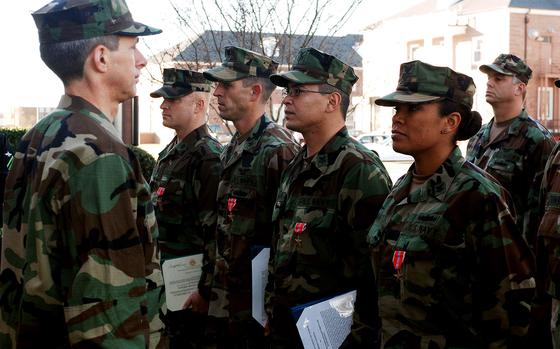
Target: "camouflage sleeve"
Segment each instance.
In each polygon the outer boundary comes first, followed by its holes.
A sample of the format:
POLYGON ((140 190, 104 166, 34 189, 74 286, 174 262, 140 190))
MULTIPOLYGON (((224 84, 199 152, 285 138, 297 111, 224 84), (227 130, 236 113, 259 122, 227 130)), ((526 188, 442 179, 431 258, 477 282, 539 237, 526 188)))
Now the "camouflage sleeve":
POLYGON ((557 146, 546 167, 546 172, 542 182, 541 205, 545 211, 538 231, 537 256, 537 262, 539 295, 549 294, 556 299, 560 299, 560 219, 560 152, 558 152, 559 146, 557 146))
MULTIPOLYGON (((481 327, 475 329, 484 344, 490 347, 525 348, 530 346, 525 342, 529 325, 530 314, 530 304, 534 294, 535 283, 534 276, 534 257, 529 247, 518 230, 514 218, 510 215, 504 199, 491 195, 483 200, 483 207, 477 208, 456 207, 465 210, 476 210, 479 223, 473 226, 466 222, 468 228, 467 233, 466 243, 471 245, 472 257, 476 264, 472 266, 473 283, 472 287, 473 297, 472 303, 476 306, 473 310, 474 322, 481 327)), ((462 215, 466 212, 456 212, 449 215, 462 215)))
MULTIPOLYGON (((7 195, 7 220, 2 265, 1 285, 3 296, 20 303, 19 307, 2 307, 2 329, 15 325, 3 321, 19 317, 17 338, 31 341, 43 338, 45 334, 55 337, 62 334, 72 346, 92 345, 102 348, 113 348, 121 345, 140 347, 155 346, 159 339, 162 325, 158 316, 164 299, 161 292, 162 280, 159 264, 159 254, 155 242, 157 228, 148 188, 142 176, 138 162, 133 158, 132 167, 127 158, 114 154, 104 154, 85 164, 78 159, 87 157, 89 149, 73 149, 49 165, 38 187, 28 185, 25 193, 15 189, 25 182, 28 175, 24 170, 17 172, 13 189, 7 195), (20 229, 27 230, 26 242, 19 241, 20 229), (31 196, 37 201, 33 206, 30 202, 31 196)), ((20 164, 18 170, 26 167, 20 164)))
POLYGON ((357 296, 351 334, 347 338, 341 348, 374 348, 373 344, 378 342, 380 323, 378 314, 377 289, 368 245, 366 241, 368 231, 390 190, 391 186, 391 181, 381 164, 375 163, 371 164, 361 163, 354 166, 345 174, 343 184, 340 191, 338 203, 340 213, 339 217, 346 223, 339 244, 343 262, 346 267, 347 276, 353 280, 357 290, 357 296))
POLYGON ((533 151, 528 156, 529 162, 526 169, 533 174, 527 180, 528 192, 526 206, 526 212, 518 212, 518 214, 524 214, 523 221, 523 232, 530 246, 534 247, 536 243, 538 229, 542 218, 543 212, 539 203, 539 197, 543 175, 547 161, 555 145, 554 140, 548 138, 544 138, 538 143, 533 151))
MULTIPOLYGON (((281 181, 282 175, 285 170, 293 159, 298 150, 297 145, 290 143, 286 143, 277 147, 276 147, 272 153, 268 156, 266 169, 265 184, 266 191, 265 195, 266 205, 265 209, 266 211, 266 216, 271 220, 279 186, 281 181)), ((264 240, 256 243, 263 245, 270 245, 272 232, 269 231, 261 240, 264 240)))
POLYGON ((196 197, 197 201, 200 205, 198 209, 199 215, 199 219, 202 224, 202 228, 204 243, 204 253, 202 273, 199 285, 199 294, 207 300, 209 300, 213 279, 214 265, 216 250, 217 197, 217 191, 221 173, 222 167, 219 157, 216 157, 203 161, 198 172, 196 188, 196 197))

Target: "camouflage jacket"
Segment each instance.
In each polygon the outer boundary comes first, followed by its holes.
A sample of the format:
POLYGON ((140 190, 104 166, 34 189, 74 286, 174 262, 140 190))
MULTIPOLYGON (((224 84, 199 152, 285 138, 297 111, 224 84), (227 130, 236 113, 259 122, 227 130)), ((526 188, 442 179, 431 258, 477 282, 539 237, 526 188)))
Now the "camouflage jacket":
POLYGON ((24 136, 17 147, 13 167, 8 176, 5 197, 0 284, 0 348, 36 348, 47 343, 49 347, 153 348, 160 340, 161 323, 159 313, 164 301, 158 250, 156 244, 157 228, 148 186, 142 175, 138 160, 122 141, 113 125, 99 110, 82 98, 64 95, 58 109, 43 119, 24 136))
POLYGON ((152 194, 152 202, 155 208, 159 232, 159 239, 162 256, 162 261, 168 258, 180 257, 203 252, 206 241, 213 240, 216 226, 216 194, 221 171, 220 155, 222 150, 220 143, 210 136, 206 124, 193 131, 175 145, 176 138, 160 152, 157 163, 154 168, 150 182, 152 194))
POLYGON ((221 155, 223 170, 217 196, 218 205, 217 240, 217 257, 210 304, 209 315, 241 319, 251 319, 251 247, 256 246, 270 246, 272 233, 271 217, 282 172, 293 158, 298 148, 290 133, 263 115, 257 122, 246 139, 237 145, 237 133, 221 155))
POLYGON ((555 142, 550 132, 526 113, 522 111, 520 115, 514 119, 507 130, 490 143, 489 141, 490 133, 494 120, 483 126, 479 132, 469 140, 466 159, 489 173, 499 181, 504 188, 508 190, 513 199, 517 216, 517 226, 532 248, 535 243, 537 230, 542 215, 538 203, 540 186, 545 165, 555 142))
MULTIPOLYGON (((554 297, 556 303, 560 298, 560 171, 560 143, 557 143, 545 167, 541 189, 541 207, 544 213, 537 235, 537 246, 536 250, 537 260, 537 276, 538 296, 537 300, 542 303, 551 300, 547 295, 554 297)), ((560 310, 552 308, 552 314, 545 314, 547 317, 547 324, 550 323, 549 315, 557 320, 551 323, 556 326, 555 330, 558 336, 560 324, 558 317, 560 310)))
MULTIPOLYGON (((359 347, 372 348, 379 328, 375 281, 365 237, 392 185, 389 175, 377 155, 349 137, 347 130, 343 128, 310 160, 305 160, 306 148, 302 149, 283 175, 273 215, 275 226, 273 259, 271 256, 272 272, 270 277, 267 307, 274 318, 279 307, 290 308, 357 289, 354 318, 353 333, 347 340, 346 347, 353 348, 359 347)), ((275 325, 295 327, 295 322, 285 321, 275 325)))
POLYGON ((459 149, 455 149, 438 170, 414 192, 409 193, 412 176, 412 169, 396 183, 368 234, 368 241, 372 247, 379 292, 379 306, 383 330, 383 348, 528 348, 525 338, 529 322, 529 305, 534 293, 534 258, 527 244, 516 227, 515 218, 508 209, 508 194, 495 180, 479 168, 464 160, 459 149))
POLYGON ((537 254, 539 275, 543 278, 545 288, 543 289, 556 299, 560 299, 560 197, 560 142, 555 147, 549 160, 546 165, 542 183, 541 194, 541 205, 544 210, 544 215, 538 231, 539 244, 537 246, 537 254))

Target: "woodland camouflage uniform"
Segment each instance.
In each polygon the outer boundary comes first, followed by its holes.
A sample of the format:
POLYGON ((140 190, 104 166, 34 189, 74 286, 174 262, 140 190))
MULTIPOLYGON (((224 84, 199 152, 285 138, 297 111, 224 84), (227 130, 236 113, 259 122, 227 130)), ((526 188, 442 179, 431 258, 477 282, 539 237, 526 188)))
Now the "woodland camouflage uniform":
MULTIPOLYGON (((148 348, 163 347, 166 343, 160 342, 162 326, 159 315, 164 306, 163 283, 159 262, 159 252, 156 244, 157 228, 148 185, 143 177, 139 163, 132 152, 121 140, 118 132, 107 117, 93 105, 80 97, 64 95, 57 110, 45 117, 24 136, 17 147, 12 169, 8 176, 5 195, 3 246, 0 277, 0 348, 90 348, 148 348)), ((124 1, 95 0, 85 1, 62 0, 50 3, 33 14, 42 45, 84 39, 113 34, 134 36, 156 34, 161 31, 133 21, 124 1)))
MULTIPOLYGON (((271 218, 281 175, 299 148, 289 131, 278 125, 263 115, 247 135, 235 134, 221 156, 223 170, 217 194, 218 209, 216 243, 217 250, 210 302, 209 315, 217 319, 219 323, 228 322, 224 329, 218 324, 218 331, 226 331, 218 334, 222 339, 229 338, 232 342, 220 344, 229 348, 259 345, 263 331, 261 325, 252 318, 251 309, 252 304, 251 279, 251 250, 260 246, 270 246, 272 233, 271 218)), ((229 45, 225 50, 226 57, 222 65, 204 72, 206 78, 213 81, 229 82, 251 77, 267 78, 277 69, 277 63, 255 52, 229 45)))
MULTIPOLYGON (((506 130, 493 140, 489 138, 495 119, 482 126, 481 130, 469 140, 466 159, 483 169, 497 179, 500 183, 512 196, 517 216, 517 226, 533 249, 535 243, 538 226, 542 217, 542 212, 539 208, 539 191, 545 165, 555 143, 553 136, 547 129, 528 115, 523 109, 511 122, 506 130)), ((500 54, 491 65, 482 65, 479 69, 483 72, 493 71, 502 74, 516 77, 527 84, 533 72, 520 58, 510 54, 500 54)))
MULTIPOLYGON (((349 136, 348 132, 344 126, 311 158, 306 158, 307 146, 303 147, 282 177, 273 217, 275 226, 267 307, 271 327, 273 348, 298 348, 302 346, 295 324, 298 319, 292 315, 293 307, 357 290, 354 310, 352 332, 343 344, 343 348, 374 348, 377 341, 379 327, 375 279, 366 241, 367 232, 391 187, 391 180, 379 157, 349 136)), ((352 68, 335 57, 312 48, 300 49, 294 65, 294 70, 272 76, 271 80, 277 85, 286 87, 290 84, 327 84, 336 88, 341 92, 349 96, 357 79, 352 68)))
MULTIPOLYGON (((215 245, 209 243, 214 240, 216 225, 216 194, 222 168, 220 158, 222 147, 220 143, 210 135, 206 123, 191 132, 182 139, 176 137, 160 152, 150 180, 151 193, 159 230, 158 240, 161 251, 161 262, 178 257, 216 252, 205 250, 215 245)), ((171 348, 178 347, 184 349, 196 347, 204 338, 205 315, 193 312, 189 309, 168 312, 165 317, 166 331, 169 335, 171 348)), ((204 79, 202 73, 180 69, 164 69, 163 75, 164 85, 159 89, 151 93, 152 98, 163 97, 169 99, 182 98, 194 92, 210 93, 210 82, 204 79)), ((199 293, 207 298, 210 290, 204 285, 200 285, 199 293)))
MULTIPOLYGON (((432 175, 410 192, 414 166, 395 184, 368 235, 374 258, 379 294, 379 305, 384 349, 503 348, 530 348, 526 340, 530 317, 530 306, 535 287, 533 255, 515 223, 515 214, 509 210, 510 196, 490 175, 464 159, 456 146, 446 159, 432 175)), ((436 67, 417 61, 401 64, 401 75, 397 91, 378 100, 379 104, 389 106, 401 103, 418 103, 421 96, 435 99, 446 98, 471 109, 475 87, 471 78, 445 67, 436 67)))

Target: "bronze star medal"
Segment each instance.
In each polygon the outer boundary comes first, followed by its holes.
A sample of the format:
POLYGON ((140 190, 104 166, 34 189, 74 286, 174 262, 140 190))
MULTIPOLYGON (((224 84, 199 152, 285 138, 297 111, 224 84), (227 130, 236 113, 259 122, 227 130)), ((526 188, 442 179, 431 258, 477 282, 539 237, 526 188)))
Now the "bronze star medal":
POLYGON ((296 223, 294 227, 294 237, 295 237, 294 241, 296 245, 298 248, 302 246, 301 234, 305 231, 306 227, 306 223, 296 223))
POLYGON ((163 208, 161 204, 162 204, 162 199, 165 191, 165 187, 158 187, 157 192, 156 190, 157 200, 157 204, 161 211, 163 208))
POLYGON ((236 205, 236 198, 233 198, 229 197, 227 203, 227 213, 226 222, 224 223, 228 224, 232 222, 233 216, 233 212, 234 208, 236 205))
POLYGON ((392 260, 393 265, 396 272, 395 276, 400 280, 402 279, 402 274, 401 276, 400 270, 404 261, 406 253, 406 251, 394 251, 393 257, 392 260))

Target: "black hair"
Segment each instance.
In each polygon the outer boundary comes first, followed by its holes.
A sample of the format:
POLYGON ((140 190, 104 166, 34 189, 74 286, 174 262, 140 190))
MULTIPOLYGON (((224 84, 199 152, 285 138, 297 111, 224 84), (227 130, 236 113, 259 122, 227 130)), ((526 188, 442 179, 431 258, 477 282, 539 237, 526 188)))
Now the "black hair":
POLYGON ((276 88, 277 86, 273 84, 269 78, 257 77, 252 76, 242 79, 242 86, 245 87, 251 86, 257 84, 261 84, 262 88, 261 101, 266 104, 272 93, 276 88))
POLYGON ((321 84, 319 87, 319 92, 325 93, 329 93, 338 92, 341 96, 340 110, 343 116, 344 120, 346 120, 346 118, 348 110, 350 103, 350 99, 348 95, 337 88, 333 86, 326 84, 321 84))
POLYGON ((117 35, 107 35, 93 38, 77 40, 65 42, 49 43, 40 45, 40 53, 43 61, 62 81, 65 86, 71 81, 81 79, 83 76, 85 61, 92 49, 99 45, 105 45, 109 50, 114 51, 118 49, 119 39, 117 35))
POLYGON ((480 114, 476 111, 472 111, 464 105, 448 99, 443 99, 439 104, 439 112, 442 117, 450 114, 454 112, 458 112, 461 116, 461 121, 458 128, 457 132, 455 135, 455 140, 466 140, 473 136, 480 130, 482 123, 482 118, 480 114))

